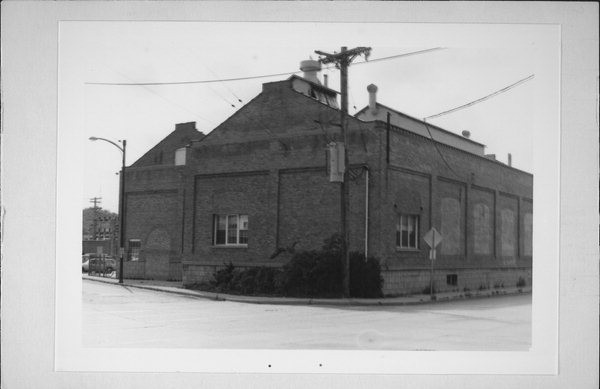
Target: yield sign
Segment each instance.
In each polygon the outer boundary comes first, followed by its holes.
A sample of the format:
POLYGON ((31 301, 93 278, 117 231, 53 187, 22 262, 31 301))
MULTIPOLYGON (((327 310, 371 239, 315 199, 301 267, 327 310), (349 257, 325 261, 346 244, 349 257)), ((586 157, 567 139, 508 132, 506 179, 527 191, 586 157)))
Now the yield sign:
POLYGON ((431 228, 424 236, 423 238, 426 243, 433 249, 435 249, 438 244, 443 240, 443 238, 440 232, 438 232, 435 228, 431 228))

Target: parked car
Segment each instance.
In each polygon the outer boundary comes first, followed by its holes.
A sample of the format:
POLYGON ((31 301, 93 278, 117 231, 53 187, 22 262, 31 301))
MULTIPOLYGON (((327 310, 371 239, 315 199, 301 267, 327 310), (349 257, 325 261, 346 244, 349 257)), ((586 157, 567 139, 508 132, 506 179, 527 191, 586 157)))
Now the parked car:
POLYGON ((117 260, 111 256, 94 254, 90 254, 89 261, 89 274, 91 275, 95 274, 106 275, 110 274, 117 269, 117 260))
POLYGON ((82 271, 83 273, 87 273, 89 270, 89 257, 86 257, 85 254, 82 258, 82 271))

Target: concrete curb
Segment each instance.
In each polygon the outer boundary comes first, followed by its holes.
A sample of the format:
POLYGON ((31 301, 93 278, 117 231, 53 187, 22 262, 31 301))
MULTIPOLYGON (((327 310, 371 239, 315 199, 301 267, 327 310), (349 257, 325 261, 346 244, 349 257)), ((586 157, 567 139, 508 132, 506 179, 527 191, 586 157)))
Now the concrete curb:
POLYGON ((429 295, 419 295, 372 299, 326 299, 273 297, 251 296, 245 296, 199 291, 170 286, 148 285, 127 282, 126 279, 123 284, 118 284, 116 279, 97 277, 84 275, 81 279, 123 286, 174 294, 191 297, 209 299, 217 301, 226 301, 257 304, 286 305, 310 305, 333 306, 391 306, 414 305, 432 304, 460 300, 527 294, 531 294, 531 287, 476 291, 444 293, 438 294, 436 300, 430 300, 429 295))

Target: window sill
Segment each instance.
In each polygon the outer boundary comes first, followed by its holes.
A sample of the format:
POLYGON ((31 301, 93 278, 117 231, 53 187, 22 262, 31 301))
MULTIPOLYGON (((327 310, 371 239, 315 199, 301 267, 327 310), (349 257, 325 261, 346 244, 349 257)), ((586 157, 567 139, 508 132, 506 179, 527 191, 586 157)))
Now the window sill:
POLYGON ((396 251, 399 252, 415 252, 413 253, 421 252, 421 249, 417 248, 402 248, 396 247, 396 251))
POLYGON ((248 248, 248 245, 246 244, 231 244, 227 245, 212 245, 211 247, 214 249, 241 249, 248 248))

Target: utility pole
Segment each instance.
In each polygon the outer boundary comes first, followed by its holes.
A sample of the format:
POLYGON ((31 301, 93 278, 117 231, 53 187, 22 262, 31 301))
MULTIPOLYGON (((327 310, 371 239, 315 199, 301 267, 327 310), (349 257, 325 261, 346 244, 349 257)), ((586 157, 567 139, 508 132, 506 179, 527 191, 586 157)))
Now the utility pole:
POLYGON ((119 208, 119 214, 120 226, 119 230, 120 252, 119 277, 119 283, 122 284, 124 279, 123 272, 125 256, 124 242, 125 238, 125 215, 124 213, 125 207, 124 203, 125 199, 125 179, 126 157, 126 140, 118 141, 122 143, 121 147, 116 143, 107 139, 93 136, 88 139, 94 141, 101 140, 109 143, 118 148, 122 154, 122 164, 120 174, 119 208))
POLYGON ((101 203, 101 197, 94 197, 90 199, 90 203, 93 203, 93 216, 93 234, 92 238, 93 240, 97 240, 97 232, 98 212, 99 208, 101 208, 97 206, 101 203))
POLYGON ((356 57, 362 54, 367 60, 372 48, 368 47, 358 47, 348 50, 346 46, 343 46, 340 53, 336 53, 332 54, 316 50, 315 53, 321 56, 319 60, 322 64, 334 63, 336 68, 340 69, 341 83, 340 91, 341 93, 341 109, 340 114, 341 134, 341 138, 344 145, 344 162, 345 169, 342 182, 340 184, 340 230, 343 241, 342 248, 343 270, 343 293, 345 298, 350 297, 350 272, 349 249, 348 245, 349 239, 347 219, 349 193, 348 188, 349 146, 347 140, 346 121, 348 114, 348 98, 347 94, 348 72, 348 67, 356 57))

